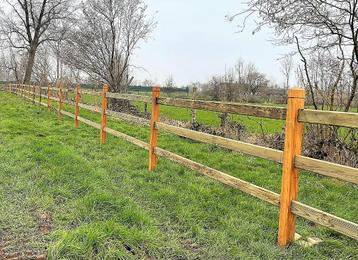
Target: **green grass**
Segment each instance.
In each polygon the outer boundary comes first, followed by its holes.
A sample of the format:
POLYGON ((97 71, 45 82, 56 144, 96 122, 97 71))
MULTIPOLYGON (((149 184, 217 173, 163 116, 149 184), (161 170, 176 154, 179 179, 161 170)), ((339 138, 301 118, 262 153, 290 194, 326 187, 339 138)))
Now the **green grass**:
MULTIPOLYGON (((263 131, 268 134, 281 132, 284 127, 284 121, 265 118, 261 118, 239 115, 230 115, 231 120, 239 123, 244 125, 249 132, 254 133, 260 133, 263 131), (264 128, 261 130, 260 125, 264 128)), ((165 106, 161 105, 160 108, 160 115, 165 118, 183 121, 191 121, 192 111, 191 109, 174 107, 170 106, 165 106)), ((212 127, 220 127, 220 119, 219 117, 220 113, 209 111, 197 110, 197 121, 202 124, 212 127)), ((82 94, 81 98, 83 102, 99 106, 101 105, 101 97, 93 96, 85 94, 82 94)), ((140 111, 144 112, 144 104, 141 102, 132 102, 140 111)), ((151 104, 148 104, 148 112, 151 108, 151 104)), ((264 104, 268 105, 275 106, 273 104, 264 104)))
MULTIPOLYGON (((358 253, 357 242, 328 229, 316 225, 298 218, 297 232, 304 236, 317 237, 325 241, 316 247, 304 248, 295 243, 285 250, 276 246, 277 235, 278 209, 261 201, 159 157, 158 169, 153 173, 147 172, 147 152, 110 135, 106 145, 99 145, 99 135, 98 130, 82 125, 77 130, 73 126, 73 120, 68 118, 58 119, 56 113, 48 113, 45 108, 34 105, 10 94, 0 92, 0 208, 0 240, 9 241, 4 249, 8 252, 32 250, 39 253, 46 253, 50 259, 261 259, 353 259, 358 253), (49 232, 41 232, 42 215, 48 216, 49 232)), ((161 132, 159 139, 159 146, 276 192, 280 190, 280 166, 272 162, 245 156, 209 145, 202 144, 161 132)), ((358 187, 353 185, 303 172, 300 178, 300 201, 358 223, 358 187)), ((149 134, 148 129, 138 127, 115 120, 109 120, 110 127, 147 142, 149 134)), ((99 115, 81 110, 82 116, 99 122, 99 115)))

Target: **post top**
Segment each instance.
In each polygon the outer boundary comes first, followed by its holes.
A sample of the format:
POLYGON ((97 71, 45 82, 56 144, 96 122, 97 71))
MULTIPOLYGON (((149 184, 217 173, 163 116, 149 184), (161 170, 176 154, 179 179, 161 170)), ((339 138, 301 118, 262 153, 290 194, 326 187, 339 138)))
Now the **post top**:
POLYGON ((155 92, 160 92, 160 85, 156 85, 152 87, 152 91, 155 92))
POLYGON ((108 92, 109 88, 110 87, 106 84, 104 84, 103 87, 103 91, 104 91, 108 92))
POLYGON ((302 88, 297 87, 295 88, 288 89, 288 98, 304 98, 305 96, 305 90, 302 88))

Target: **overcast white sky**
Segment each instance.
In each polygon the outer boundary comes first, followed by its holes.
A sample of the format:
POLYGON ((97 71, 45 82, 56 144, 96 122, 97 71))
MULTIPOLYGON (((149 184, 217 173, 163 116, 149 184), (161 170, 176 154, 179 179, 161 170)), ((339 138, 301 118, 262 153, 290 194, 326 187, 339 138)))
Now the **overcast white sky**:
POLYGON ((172 73, 176 84, 183 85, 195 81, 205 81, 212 75, 225 72, 225 66, 232 67, 240 56, 245 60, 254 62, 261 71, 267 74, 269 78, 281 83, 283 78, 280 71, 278 58, 287 52, 287 48, 275 46, 268 40, 273 37, 268 28, 252 35, 253 27, 249 25, 243 33, 239 33, 235 23, 231 23, 225 20, 225 15, 234 13, 244 8, 241 0, 227 0, 223 1, 207 0, 147 0, 150 12, 155 13, 155 19, 158 25, 147 43, 143 43, 133 59, 134 64, 145 68, 148 72, 136 71, 136 79, 141 80, 148 78, 152 79, 161 84, 172 73))

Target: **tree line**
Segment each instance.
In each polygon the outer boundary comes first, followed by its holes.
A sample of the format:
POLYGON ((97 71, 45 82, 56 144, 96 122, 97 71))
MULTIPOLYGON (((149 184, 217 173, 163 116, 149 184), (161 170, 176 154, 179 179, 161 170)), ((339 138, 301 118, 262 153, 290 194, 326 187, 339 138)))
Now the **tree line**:
POLYGON ((148 38, 156 25, 153 18, 149 16, 146 4, 141 0, 87 0, 83 1, 69 0, 5 0, 0 6, 1 17, 0 24, 0 39, 2 48, 1 59, 1 73, 5 79, 29 84, 35 82, 45 85, 49 82, 55 82, 59 80, 68 80, 72 82, 78 82, 84 77, 91 79, 90 81, 107 83, 113 92, 125 92, 131 81, 130 72, 132 67, 131 58, 134 52, 142 42, 148 38))

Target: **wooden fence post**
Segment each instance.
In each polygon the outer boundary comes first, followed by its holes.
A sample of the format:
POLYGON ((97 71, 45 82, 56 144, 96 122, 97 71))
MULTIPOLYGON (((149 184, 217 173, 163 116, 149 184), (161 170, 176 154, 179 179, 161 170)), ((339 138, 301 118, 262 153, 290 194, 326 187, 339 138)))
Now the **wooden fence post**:
POLYGON ((78 118, 79 114, 79 110, 80 96, 80 87, 79 83, 76 87, 76 91, 75 104, 75 127, 78 128, 79 124, 78 118))
POLYGON ((295 232, 295 223, 296 219, 294 214, 291 211, 291 204, 292 200, 297 200, 298 196, 298 178, 299 172, 297 168, 295 168, 294 161, 296 155, 300 155, 301 153, 303 138, 303 134, 304 128, 302 123, 298 122, 298 116, 299 110, 304 108, 304 103, 305 93, 304 89, 297 88, 288 90, 288 99, 286 121, 284 150, 283 155, 282 178, 281 188, 280 205, 279 227, 278 238, 278 242, 280 246, 286 246, 293 240, 295 232))
MULTIPOLYGON (((193 126, 197 121, 197 113, 196 109, 192 109, 192 118, 191 122, 193 126)), ((197 91, 197 87, 193 87, 193 100, 196 100, 197 91)))
POLYGON ((40 85, 39 89, 39 93, 40 103, 42 103, 42 88, 40 85))
POLYGON ((32 100, 33 104, 35 104, 36 94, 36 87, 34 86, 32 86, 32 91, 33 89, 32 93, 33 91, 32 96, 32 100))
POLYGON ((160 86, 156 86, 152 88, 152 111, 151 115, 150 132, 150 137, 149 158, 149 171, 153 171, 156 167, 157 163, 157 157, 155 153, 155 148, 157 147, 158 135, 158 131, 156 127, 156 123, 159 119, 159 105, 157 101, 160 96, 160 86))
POLYGON ((62 90, 62 83, 60 83, 58 91, 59 101, 59 108, 58 115, 61 116, 62 114, 63 103, 62 96, 63 95, 62 90))
POLYGON ((108 84, 107 86, 106 83, 103 87, 102 96, 102 108, 101 121, 100 140, 101 144, 105 144, 106 140, 106 133, 105 129, 107 124, 107 116, 106 112, 108 105, 107 97, 107 93, 109 90, 108 84))
POLYGON ((48 84, 47 95, 47 104, 48 112, 52 111, 51 110, 51 86, 52 85, 48 84))

